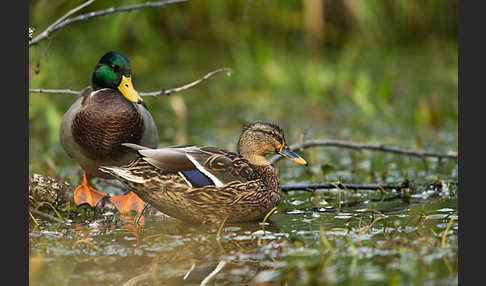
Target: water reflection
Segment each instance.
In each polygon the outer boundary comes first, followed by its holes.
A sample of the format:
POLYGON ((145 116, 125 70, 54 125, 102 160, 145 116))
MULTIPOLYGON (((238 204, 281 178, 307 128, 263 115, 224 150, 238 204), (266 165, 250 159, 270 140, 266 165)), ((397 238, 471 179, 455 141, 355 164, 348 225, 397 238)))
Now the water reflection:
POLYGON ((426 281, 449 277, 452 285, 457 277, 457 222, 456 199, 424 203, 418 200, 409 204, 400 200, 381 203, 378 207, 372 203, 348 208, 330 208, 317 213, 308 206, 313 202, 294 195, 287 205, 280 208, 265 225, 265 232, 260 223, 249 223, 214 225, 196 225, 169 218, 157 212, 147 212, 143 226, 133 223, 134 216, 107 217, 85 223, 68 225, 54 224, 41 220, 39 226, 33 225, 30 234, 30 276, 40 285, 197 285, 208 283, 239 285, 257 284, 278 285, 285 280, 290 284, 300 278, 323 280, 346 286, 352 276, 354 280, 365 281, 389 280, 388 270, 394 272, 401 277, 408 277, 407 270, 420 279, 424 271, 435 269, 426 281), (329 273, 325 278, 319 278, 320 273, 329 273), (442 243, 444 231, 448 233, 442 243), (350 266, 354 267, 353 272, 348 272, 350 266), (306 203, 292 203, 300 200, 306 203))
POLYGON ((36 257, 36 253, 40 253, 40 240, 50 240, 49 232, 62 234, 55 246, 51 245, 50 248, 56 248, 60 255, 49 261, 44 259, 43 263, 49 264, 48 270, 37 274, 39 281, 46 281, 35 285, 61 285, 65 282, 69 285, 126 285, 181 285, 198 285, 219 266, 219 273, 216 279, 238 283, 247 283, 261 271, 275 268, 280 256, 283 235, 274 224, 268 222, 263 233, 261 225, 257 223, 214 225, 193 225, 160 216, 148 216, 143 227, 134 225, 128 217, 120 217, 115 224, 106 220, 93 221, 86 224, 75 224, 71 227, 60 226, 52 230, 45 230, 50 225, 40 223, 39 229, 31 231, 31 257, 36 257), (39 232, 40 236, 35 236, 39 232))

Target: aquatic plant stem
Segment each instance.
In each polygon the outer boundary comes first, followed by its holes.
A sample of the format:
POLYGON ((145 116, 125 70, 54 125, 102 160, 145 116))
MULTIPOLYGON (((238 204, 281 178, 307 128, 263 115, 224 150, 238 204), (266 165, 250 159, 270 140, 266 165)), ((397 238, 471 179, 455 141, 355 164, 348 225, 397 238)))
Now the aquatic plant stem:
MULTIPOLYGON (((397 147, 389 146, 384 145, 379 143, 375 144, 371 144, 348 141, 340 140, 329 139, 327 140, 307 140, 301 143, 297 143, 289 146, 290 150, 295 151, 303 150, 303 149, 320 146, 325 146, 345 148, 359 150, 368 150, 386 152, 404 155, 419 157, 434 157, 442 159, 450 159, 457 160, 458 156, 457 152, 450 152, 446 154, 442 154, 438 153, 419 150, 402 149, 397 147)), ((280 155, 276 155, 269 160, 270 164, 274 164, 284 157, 280 155)))
POLYGON ((83 14, 72 18, 68 18, 68 17, 84 8, 92 3, 96 0, 90 0, 85 2, 79 6, 71 10, 62 17, 56 21, 40 34, 33 39, 34 40, 29 41, 29 47, 37 44, 41 41, 47 38, 55 32, 65 27, 66 26, 76 22, 83 21, 93 18, 119 12, 124 12, 146 8, 157 7, 163 7, 171 4, 183 2, 187 2, 189 0, 170 0, 154 2, 148 2, 140 4, 130 5, 118 7, 112 7, 107 9, 95 11, 83 14))
POLYGON ((446 242, 446 240, 447 234, 452 226, 452 224, 454 220, 453 216, 449 221, 445 230, 444 231, 443 235, 441 237, 441 248, 445 248, 446 242))
POLYGON ((381 216, 376 218, 368 225, 366 225, 356 230, 356 232, 359 234, 357 235, 361 234, 361 232, 370 228, 378 221, 384 219, 384 216, 381 216))
POLYGON ((324 232, 324 229, 322 225, 320 227, 320 237, 323 244, 324 245, 329 249, 331 253, 334 252, 334 249, 328 240, 324 232))
POLYGON ((32 214, 31 210, 30 212, 29 210, 29 214, 32 219, 36 225, 40 225, 39 224, 35 218, 32 214))
POLYGON ((276 206, 270 210, 265 216, 262 222, 262 227, 263 235, 265 235, 265 228, 264 226, 268 218, 272 215, 275 210, 277 210, 278 206, 276 206))

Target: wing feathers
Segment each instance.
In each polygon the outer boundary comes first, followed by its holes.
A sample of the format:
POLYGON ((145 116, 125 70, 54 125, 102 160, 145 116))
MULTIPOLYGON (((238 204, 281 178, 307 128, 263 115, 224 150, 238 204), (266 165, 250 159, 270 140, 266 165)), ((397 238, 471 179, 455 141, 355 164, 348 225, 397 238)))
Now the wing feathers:
POLYGON ((207 170, 196 160, 190 155, 186 153, 187 158, 193 163, 198 170, 208 177, 213 181, 214 185, 219 186, 223 186, 223 184, 217 177, 207 170))
POLYGON ((138 152, 143 160, 155 167, 163 170, 176 173, 184 179, 187 183, 193 187, 200 187, 208 185, 214 185, 219 187, 233 181, 246 182, 252 178, 252 169, 248 164, 248 162, 236 154, 214 147, 199 147, 191 145, 169 147, 157 149, 152 149, 133 144, 122 144, 125 146, 138 152))

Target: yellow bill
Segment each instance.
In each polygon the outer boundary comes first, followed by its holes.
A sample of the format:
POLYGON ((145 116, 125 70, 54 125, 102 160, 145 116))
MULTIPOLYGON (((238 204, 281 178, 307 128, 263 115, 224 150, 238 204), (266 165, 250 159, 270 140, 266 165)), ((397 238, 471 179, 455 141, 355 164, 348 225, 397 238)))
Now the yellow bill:
POLYGON ((122 74, 122 79, 118 87, 119 90, 127 100, 128 100, 135 103, 141 104, 143 101, 141 97, 134 88, 132 83, 131 76, 127 77, 123 75, 122 74))

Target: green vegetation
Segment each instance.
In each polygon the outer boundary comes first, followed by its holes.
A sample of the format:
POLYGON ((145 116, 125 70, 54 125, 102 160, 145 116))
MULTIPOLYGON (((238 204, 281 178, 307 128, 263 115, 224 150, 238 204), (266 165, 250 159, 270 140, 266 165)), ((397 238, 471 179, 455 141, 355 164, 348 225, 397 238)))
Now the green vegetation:
MULTIPOLYGON (((89 84, 94 65, 107 50, 119 50, 131 59, 135 88, 144 92, 179 86, 196 79, 216 68, 231 67, 234 71, 230 78, 221 74, 181 94, 187 107, 187 131, 180 128, 168 97, 145 98, 158 125, 162 146, 173 143, 177 132, 185 132, 189 143, 217 144, 231 149, 243 123, 256 119, 275 120, 290 132, 289 141, 295 141, 302 132, 308 131, 308 138, 338 138, 370 142, 374 141, 440 150, 444 142, 454 149, 457 145, 457 1, 365 1, 360 4, 353 1, 324 1, 323 13, 317 16, 306 10, 305 4, 314 1, 196 1, 109 15, 73 24, 55 33, 52 38, 30 48, 29 84, 31 88, 69 88, 80 90, 89 84)), ((74 100, 74 95, 44 94, 29 94, 30 170, 55 175, 57 167, 72 165, 58 144, 58 129, 62 115, 74 100)), ((59 17, 83 1, 40 1, 30 1, 30 25, 39 33, 59 17)), ((136 1, 97 1, 84 12, 140 2, 136 1)))

